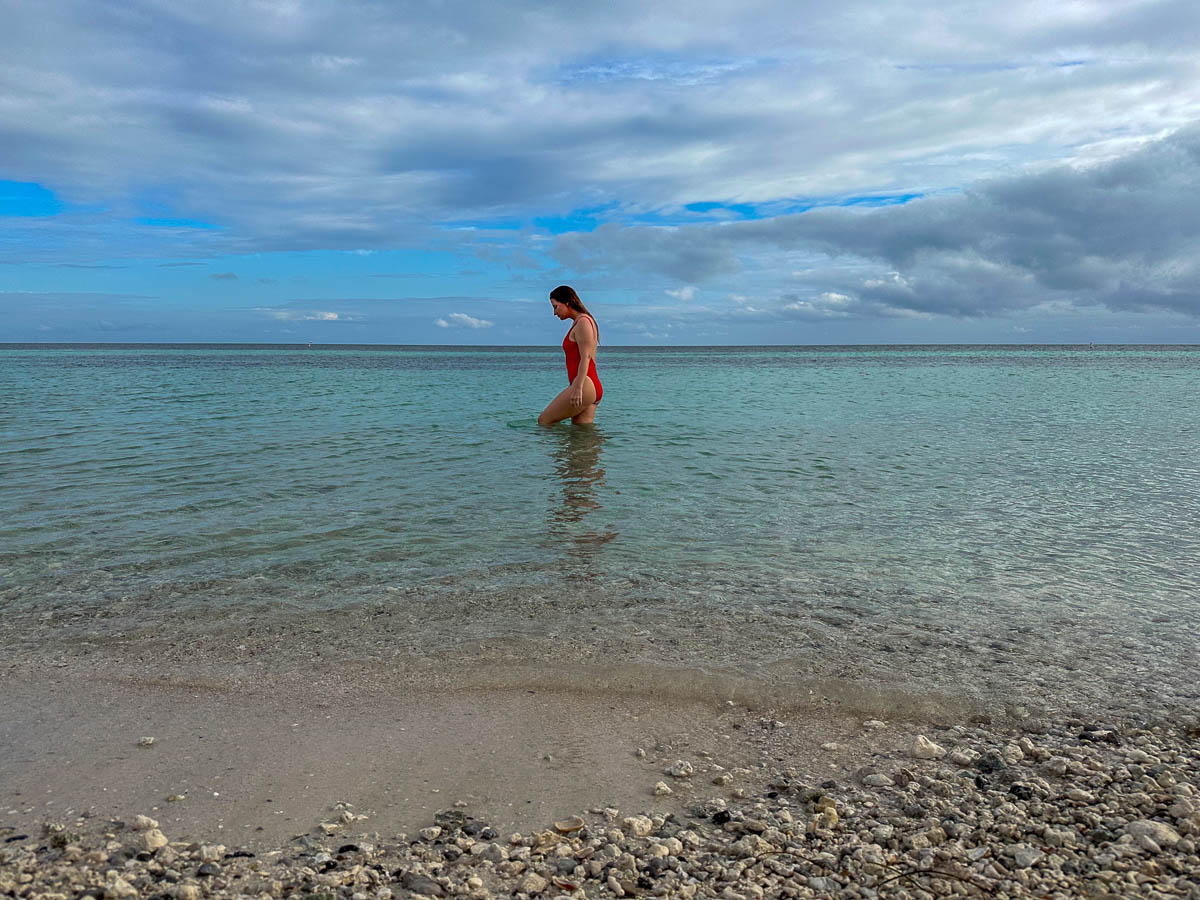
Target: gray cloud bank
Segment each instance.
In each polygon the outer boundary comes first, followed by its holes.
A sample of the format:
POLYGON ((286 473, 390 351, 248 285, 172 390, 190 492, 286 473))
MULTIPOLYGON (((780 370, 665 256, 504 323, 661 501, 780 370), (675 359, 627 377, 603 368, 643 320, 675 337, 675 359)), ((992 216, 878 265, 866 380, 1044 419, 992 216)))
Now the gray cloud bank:
POLYGON ((674 228, 604 226, 590 234, 576 233, 558 237, 553 253, 565 267, 586 272, 614 272, 626 268, 691 283, 735 284, 737 274, 750 269, 783 268, 792 254, 803 254, 811 265, 795 277, 805 288, 774 296, 772 308, 776 314, 815 319, 900 315, 988 316, 1036 307, 1103 307, 1126 311, 1171 311, 1200 317, 1200 142, 1200 126, 1193 125, 1114 160, 1086 166, 1062 166, 1035 173, 984 182, 962 193, 930 197, 899 206, 870 209, 821 209, 767 220, 674 228))
POLYGON ((966 184, 1000 169, 1060 156, 1109 157, 1127 142, 1200 118, 1194 33, 1200 19, 1194 0, 1148 0, 1073 4, 849 0, 839 5, 760 1, 656 7, 636 0, 554 5, 535 0, 391 3, 362 0, 297 0, 277 3, 62 0, 48 5, 0 0, 5 27, 0 36, 0 178, 43 183, 69 204, 76 248, 121 216, 183 217, 222 226, 220 230, 143 228, 121 239, 143 247, 147 232, 202 253, 426 246, 445 222, 503 216, 531 217, 604 206, 622 214, 679 209, 700 201, 771 203, 852 193, 929 191, 966 184))

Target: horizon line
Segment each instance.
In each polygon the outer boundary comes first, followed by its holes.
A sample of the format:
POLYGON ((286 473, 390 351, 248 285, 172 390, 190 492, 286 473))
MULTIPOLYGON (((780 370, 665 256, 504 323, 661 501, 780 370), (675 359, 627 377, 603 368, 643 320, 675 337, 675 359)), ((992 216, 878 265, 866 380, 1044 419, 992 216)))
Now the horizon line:
MULTIPOLYGON (((471 349, 537 349, 556 350, 557 346, 546 344, 446 344, 356 342, 341 343, 246 341, 0 341, 0 349, 27 348, 83 348, 128 347, 162 348, 213 347, 231 348, 248 347, 270 347, 312 349, 374 348, 471 349)), ((1125 342, 1063 341, 997 342, 975 341, 971 342, 910 342, 894 343, 872 342, 857 343, 769 344, 664 344, 600 345, 608 349, 701 349, 724 348, 834 348, 857 347, 892 348, 899 347, 992 347, 1003 348, 1038 347, 1161 347, 1200 348, 1200 343, 1168 342, 1125 342)))

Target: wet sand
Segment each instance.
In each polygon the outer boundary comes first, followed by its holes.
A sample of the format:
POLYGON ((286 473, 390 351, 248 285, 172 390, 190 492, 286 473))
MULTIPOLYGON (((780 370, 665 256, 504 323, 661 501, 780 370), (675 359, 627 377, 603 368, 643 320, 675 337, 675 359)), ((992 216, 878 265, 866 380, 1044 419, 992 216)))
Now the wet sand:
MULTIPOLYGON (((352 679, 305 684, 293 674, 238 684, 216 678, 180 678, 161 673, 103 675, 90 666, 75 672, 70 665, 48 668, 12 666, 0 681, 0 824, 28 830, 47 820, 123 818, 137 812, 155 817, 172 836, 221 836, 229 845, 266 846, 312 829, 331 816, 334 803, 349 802, 373 830, 392 834, 429 824, 435 811, 457 805, 503 829, 525 830, 597 806, 677 811, 690 794, 656 799, 652 787, 675 757, 709 754, 728 768, 753 765, 768 759, 759 710, 729 701, 655 697, 652 684, 643 691, 555 690, 528 682, 493 688, 450 687, 356 691, 352 679), (151 747, 138 746, 144 737, 154 737, 151 747)), ((859 721, 826 714, 787 727, 787 754, 808 760, 821 758, 820 743, 847 739, 859 721)), ((837 771, 839 760, 829 759, 822 765, 837 771)))
POLYGON ((40 614, 8 617, 0 631, 11 651, 0 669, 0 827, 31 830, 46 821, 150 815, 175 839, 216 839, 234 846, 272 846, 318 827, 341 801, 365 817, 362 827, 388 835, 428 825, 436 811, 456 806, 500 829, 528 830, 597 807, 680 814, 697 800, 762 789, 768 768, 794 768, 815 782, 844 777, 926 734, 967 722, 1026 727, 1044 717, 1037 705, 1050 697, 1022 689, 983 703, 942 693, 913 670, 894 680, 871 673, 853 654, 825 655, 785 666, 721 671, 711 649, 688 668, 684 645, 670 636, 688 627, 702 637, 712 630, 694 621, 640 629, 632 639, 613 631, 463 641, 449 650, 423 651, 379 606, 301 615, 284 610, 252 620, 213 613, 187 620, 125 618, 109 623, 40 614), (665 769, 681 757, 741 770, 732 787, 713 786, 710 778, 673 782, 674 795, 654 795, 665 769), (863 726, 868 720, 886 720, 886 729, 863 726))

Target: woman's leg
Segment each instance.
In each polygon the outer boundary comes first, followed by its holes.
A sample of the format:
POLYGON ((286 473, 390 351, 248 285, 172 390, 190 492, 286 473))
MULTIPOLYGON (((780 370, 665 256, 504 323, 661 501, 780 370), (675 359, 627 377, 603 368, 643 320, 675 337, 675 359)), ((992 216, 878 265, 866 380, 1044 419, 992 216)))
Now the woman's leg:
POLYGON ((594 424, 595 415, 598 404, 593 403, 578 414, 572 417, 572 423, 576 425, 590 424, 594 424))
POLYGON ((572 418, 579 416, 589 409, 593 409, 592 415, 594 419, 594 409, 596 398, 596 390, 590 379, 585 377, 583 391, 583 403, 579 405, 572 405, 567 398, 570 388, 565 389, 554 398, 538 418, 538 424, 543 425, 553 425, 565 419, 572 418))

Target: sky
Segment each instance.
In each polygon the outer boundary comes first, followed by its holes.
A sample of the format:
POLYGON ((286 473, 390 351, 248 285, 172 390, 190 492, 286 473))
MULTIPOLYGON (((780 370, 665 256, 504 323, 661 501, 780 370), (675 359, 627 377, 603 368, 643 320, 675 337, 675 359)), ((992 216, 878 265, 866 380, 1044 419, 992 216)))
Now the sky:
POLYGON ((717 3, 329 0, 53 0, 0 0, 0 341, 159 341, 542 345, 562 340, 547 294, 562 282, 576 287, 609 345, 922 343, 1200 343, 1200 4, 1192 0, 844 0, 838 4, 772 0, 717 3))

